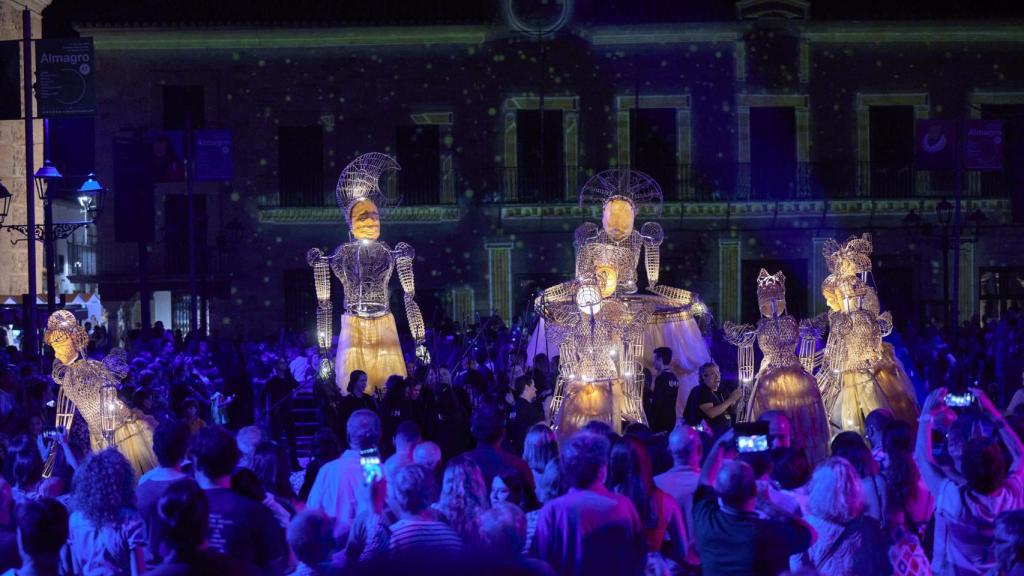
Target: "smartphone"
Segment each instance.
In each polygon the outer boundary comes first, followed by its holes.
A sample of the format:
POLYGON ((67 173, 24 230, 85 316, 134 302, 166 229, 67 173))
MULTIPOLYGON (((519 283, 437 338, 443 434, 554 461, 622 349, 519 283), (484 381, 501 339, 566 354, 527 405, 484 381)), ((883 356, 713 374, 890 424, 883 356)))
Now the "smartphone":
POLYGON ((44 439, 53 439, 63 437, 65 432, 63 427, 49 426, 43 428, 42 435, 44 439))
POLYGON ((969 392, 961 394, 947 394, 944 400, 946 405, 950 407, 970 407, 974 402, 975 398, 973 394, 969 392))
POLYGON ((740 453, 765 452, 769 451, 769 426, 767 422, 750 422, 746 423, 738 423, 734 425, 734 433, 736 437, 736 443, 737 449, 740 453))
POLYGON ((360 463, 362 467, 364 475, 364 479, 368 484, 383 478, 383 471, 379 451, 375 448, 362 450, 360 453, 360 463))

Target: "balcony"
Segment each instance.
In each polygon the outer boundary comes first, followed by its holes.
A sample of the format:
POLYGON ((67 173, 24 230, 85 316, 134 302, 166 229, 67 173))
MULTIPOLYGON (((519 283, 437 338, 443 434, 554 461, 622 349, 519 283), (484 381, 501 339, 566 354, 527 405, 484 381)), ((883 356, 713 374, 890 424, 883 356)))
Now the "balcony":
MULTIPOLYGON (((425 184, 416 180, 415 175, 398 171, 384 174, 379 184, 386 195, 390 206, 441 206, 454 204, 454 174, 450 172, 438 172, 436 181, 425 184)), ((309 176, 293 181, 281 182, 279 188, 258 196, 258 202, 260 209, 273 209, 286 208, 291 209, 336 207, 335 192, 336 180, 325 182, 321 176, 309 176)))
MULTIPOLYGON (((666 202, 765 202, 833 199, 885 199, 938 197, 952 194, 955 184, 954 173, 917 171, 912 165, 893 165, 873 163, 798 163, 789 170, 743 163, 709 168, 691 165, 672 165, 646 171, 661 185, 666 202)), ((500 189, 484 195, 486 203, 512 204, 576 203, 578 190, 596 170, 576 166, 544 170, 520 167, 500 168, 500 189)), ((964 197, 1004 198, 1009 196, 1012 184, 1003 173, 982 173, 965 171, 962 175, 964 197)))

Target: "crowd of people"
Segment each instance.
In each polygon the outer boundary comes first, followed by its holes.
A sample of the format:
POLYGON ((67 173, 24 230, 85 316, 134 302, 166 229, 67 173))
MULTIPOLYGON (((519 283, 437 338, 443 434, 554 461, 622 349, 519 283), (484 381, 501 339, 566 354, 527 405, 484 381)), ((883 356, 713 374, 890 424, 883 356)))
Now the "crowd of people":
MULTIPOLYGON (((865 435, 846 431, 833 437, 830 458, 817 463, 793 447, 789 423, 780 412, 762 415, 769 429, 767 451, 739 451, 734 426, 738 392, 723 380, 734 352, 711 349, 724 366, 704 365, 697 389, 683 391, 671 371, 672 349, 654 349, 643 397, 650 425, 631 424, 621 434, 596 421, 570 437, 561 437, 547 425, 558 368, 558 356, 526 358, 519 333, 501 328, 478 330, 435 348, 431 366, 410 361, 407 377, 393 376, 380 394, 366 394, 366 375, 353 371, 342 391, 319 376, 320 352, 294 337, 240 344, 187 337, 160 327, 128 343, 130 369, 119 393, 126 402, 152 419, 158 467, 139 477, 115 448, 92 454, 80 418, 67 431, 51 427, 56 389, 45 368, 8 347, 0 359, 0 438, 4 448, 0 489, 0 574, 466 574, 470 573, 588 575, 623 574, 1024 575, 1024 401, 997 383, 1019 364, 1022 319, 1011 315, 960 335, 961 362, 936 342, 938 333, 909 331, 895 340, 908 368, 922 381, 922 415, 917 422, 899 421, 881 409, 867 416, 865 435), (289 402, 295 390, 312 391, 320 408, 321 425, 300 460, 289 402), (966 378, 976 402, 967 408, 946 406, 944 396, 966 378), (680 393, 691 398, 681 419, 674 409, 680 393)), ((105 331, 91 328, 90 354, 100 358, 114 347, 105 331)))

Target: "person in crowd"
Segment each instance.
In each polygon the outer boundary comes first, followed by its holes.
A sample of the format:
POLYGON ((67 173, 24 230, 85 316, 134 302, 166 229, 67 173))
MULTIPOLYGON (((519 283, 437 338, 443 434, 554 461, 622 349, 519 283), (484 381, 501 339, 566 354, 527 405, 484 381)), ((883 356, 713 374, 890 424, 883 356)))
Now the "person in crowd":
POLYGON ((523 552, 526 533, 526 517, 519 507, 507 502, 499 502, 483 513, 480 520, 480 531, 479 540, 490 562, 500 567, 519 568, 516 573, 544 576, 554 576, 554 572, 550 566, 544 562, 536 559, 525 557, 523 552))
POLYGON ((532 428, 545 420, 543 408, 537 400, 537 389, 531 375, 521 375, 514 380, 513 387, 514 403, 509 414, 509 443, 513 453, 523 453, 525 440, 532 428))
POLYGON ((742 392, 738 386, 729 396, 724 396, 720 388, 721 382, 721 374, 717 364, 710 362, 701 366, 699 370, 700 378, 700 383, 690 392, 684 413, 685 423, 691 426, 697 426, 705 421, 716 436, 723 434, 726 430, 730 429, 735 419, 734 413, 736 403, 740 400, 742 392))
MULTIPOLYGON (((537 487, 537 497, 541 506, 564 494, 562 479, 559 459, 554 459, 549 462, 539 480, 537 487)), ((540 508, 526 512, 526 535, 524 543, 523 554, 529 553, 535 536, 537 523, 542 508, 540 508)))
POLYGON ((796 448, 790 447, 772 450, 771 457, 773 462, 771 474, 771 479, 774 483, 786 496, 797 503, 802 515, 806 515, 808 510, 809 485, 813 470, 804 451, 796 448))
POLYGON ((8 480, 12 485, 12 496, 15 503, 19 504, 27 500, 35 500, 45 495, 56 496, 56 494, 45 494, 41 489, 43 485, 42 473, 44 464, 36 447, 26 435, 22 435, 13 439, 7 449, 5 461, 6 475, 8 480))
POLYGON ((422 436, 420 428, 416 422, 412 420, 406 420, 398 424, 395 432, 394 439, 395 453, 386 460, 383 467, 386 478, 390 478, 398 468, 413 463, 413 452, 418 443, 422 441, 422 436))
POLYGON ((671 431, 675 424, 675 407, 679 386, 678 378, 671 370, 673 356, 672 349, 665 347, 658 347, 653 352, 653 367, 654 371, 651 386, 651 404, 652 412, 648 414, 651 430, 656 433, 671 431))
POLYGON ((89 457, 74 474, 71 513, 69 520, 69 545, 73 570, 77 574, 143 574, 146 570, 144 549, 147 539, 145 522, 135 509, 134 472, 128 460, 115 449, 110 448, 89 457))
POLYGON ((156 521, 160 523, 161 548, 166 551, 162 563, 149 573, 153 576, 256 576, 262 573, 255 565, 231 557, 210 546, 208 540, 210 516, 210 509, 206 492, 190 479, 170 485, 159 500, 156 507, 156 521))
POLYGON ((436 443, 429 441, 418 443, 412 454, 414 464, 423 465, 433 473, 438 474, 443 457, 441 449, 436 443))
POLYGON ((865 418, 864 438, 870 445, 874 459, 880 463, 884 460, 883 434, 885 429, 888 424, 895 420, 894 416, 890 410, 883 408, 879 408, 870 412, 865 418))
POLYGON ((141 476, 135 490, 137 509, 147 526, 146 564, 150 566, 159 565, 161 558, 159 547, 160 543, 159 524, 156 519, 156 508, 160 498, 169 486, 189 477, 180 470, 187 452, 190 435, 189 425, 183 421, 165 420, 158 425, 153 436, 153 450, 158 460, 159 465, 141 476))
POLYGON ((198 404, 194 398, 187 398, 182 403, 182 420, 189 426, 190 434, 194 434, 207 425, 205 421, 199 417, 199 409, 198 404))
POLYGON ((393 510, 387 506, 387 483, 383 478, 374 477, 356 488, 357 511, 350 528, 347 543, 344 550, 345 566, 352 567, 362 563, 378 561, 389 556, 390 534, 390 526, 399 519, 393 510))
POLYGON ((268 509, 259 503, 231 491, 231 475, 241 456, 235 440, 227 430, 219 426, 210 426, 201 430, 192 438, 190 452, 195 465, 197 484, 204 490, 209 507, 210 526, 209 546, 238 560, 255 564, 266 574, 282 574, 287 564, 287 548, 283 530, 268 509))
POLYGON ((549 462, 558 459, 559 451, 557 437, 548 425, 539 423, 532 426, 526 435, 523 448, 522 457, 532 472, 535 486, 539 484, 540 477, 546 469, 549 462))
POLYGON ((767 422, 769 425, 769 430, 768 437, 770 450, 775 450, 789 448, 792 444, 792 424, 784 412, 777 410, 771 410, 761 413, 758 419, 759 422, 767 422))
POLYGON ((612 447, 607 484, 614 492, 630 499, 639 516, 648 553, 661 553, 679 563, 687 562, 689 540, 687 536, 680 508, 672 496, 661 490, 654 484, 650 458, 644 445, 637 437, 627 435, 612 447))
POLYGON ((292 551, 299 563, 292 575, 297 576, 326 576, 333 572, 330 560, 333 544, 333 522, 321 511, 305 511, 299 514, 292 519, 287 529, 287 541, 292 551))
POLYGON ((14 510, 13 498, 10 485, 0 477, 0 572, 20 566, 20 555, 17 543, 16 525, 11 521, 14 510))
POLYGON ((258 426, 246 426, 238 430, 236 439, 240 456, 238 464, 243 467, 251 469, 253 456, 258 445, 265 440, 263 432, 258 426))
POLYGON ((399 469, 387 487, 389 505, 398 513, 399 520, 390 525, 389 550, 392 557, 411 557, 419 559, 440 555, 460 553, 465 546, 462 538, 453 528, 444 522, 437 520, 429 507, 434 498, 435 486, 433 475, 424 467, 415 464, 399 469))
POLYGON ((914 427, 909 423, 898 420, 891 420, 884 426, 881 449, 885 456, 881 461, 882 465, 880 475, 884 482, 885 488, 883 500, 883 523, 891 532, 897 528, 913 535, 919 539, 924 539, 926 528, 934 513, 935 499, 925 484, 913 457, 914 441, 914 427))
POLYGON ((532 491, 534 484, 534 477, 527 463, 522 459, 506 452, 500 447, 505 433, 503 415, 493 406, 483 404, 475 409, 472 416, 471 432, 477 443, 477 448, 466 453, 465 457, 473 461, 481 470, 485 484, 489 486, 495 475, 500 471, 507 468, 514 469, 522 475, 524 481, 532 491))
POLYGON ((857 472, 861 482, 866 515, 880 521, 884 520, 882 512, 884 508, 883 500, 885 492, 884 480, 879 473, 879 466, 872 456, 870 449, 861 435, 853 431, 847 431, 837 434, 833 439, 831 445, 831 452, 833 456, 843 458, 852 465, 857 472))
POLYGON ((506 469, 494 476, 491 484, 489 500, 492 506, 497 503, 506 502, 514 504, 524 511, 536 509, 536 503, 528 499, 529 493, 519 473, 514 470, 506 469))
POLYGON ((1002 512, 1024 507, 1024 472, 1023 468, 1024 446, 985 393, 977 388, 970 389, 980 407, 994 422, 999 435, 1011 457, 1010 467, 1006 466, 1002 448, 989 438, 972 438, 954 458, 954 465, 967 483, 962 484, 953 479, 935 462, 932 452, 932 408, 945 400, 946 388, 938 388, 930 393, 925 401, 919 423, 915 459, 925 483, 936 500, 935 542, 932 565, 935 576, 980 576, 995 568, 995 559, 992 547, 995 519, 1002 512))
POLYGON ((33 501, 26 501, 15 508, 15 519, 17 534, 17 542, 20 558, 20 566, 11 568, 3 572, 2 576, 58 576, 61 572, 61 553, 69 535, 69 524, 67 509, 54 499, 43 498, 33 501))
POLYGON ((343 541, 347 538, 349 526, 356 512, 355 489, 365 481, 364 473, 360 460, 360 452, 376 450, 381 440, 381 421, 377 414, 368 410, 358 410, 350 416, 346 425, 348 448, 341 456, 322 465, 307 499, 307 509, 320 509, 335 520, 335 537, 343 541))
POLYGON ((813 532, 804 522, 797 518, 786 517, 762 518, 754 512, 758 499, 757 486, 753 469, 746 463, 733 460, 725 462, 725 451, 735 443, 733 433, 729 430, 719 438, 710 450, 702 469, 698 487, 694 496, 693 514, 697 547, 703 574, 707 576, 721 576, 747 574, 779 574, 787 569, 790 556, 806 551, 812 542, 813 532))
POLYGON ((808 501, 809 515, 806 520, 814 530, 817 537, 811 546, 792 560, 793 568, 814 568, 823 574, 838 576, 855 576, 866 574, 883 576, 891 573, 892 569, 888 556, 888 541, 876 519, 866 515, 862 487, 856 471, 845 459, 833 457, 819 466, 812 477, 808 501))
POLYGON ((582 576, 612 574, 636 574, 643 571, 646 545, 644 540, 642 524, 635 508, 627 497, 609 491, 605 486, 608 475, 608 460, 610 445, 607 437, 582 430, 569 438, 561 448, 562 475, 569 492, 546 503, 538 517, 531 555, 549 563, 557 574, 582 576))
POLYGON ((487 508, 489 503, 488 494, 482 472, 474 461, 463 455, 450 460, 445 470, 440 496, 434 507, 463 540, 469 544, 474 543, 478 535, 478 522, 481 512, 487 508))
POLYGON ((993 551, 996 559, 996 567, 991 574, 995 576, 1024 576, 1024 510, 1014 510, 1001 513, 996 519, 995 526, 993 551))
POLYGON ((670 470, 655 477, 654 482, 658 488, 673 497, 681 510, 685 528, 686 551, 695 550, 695 539, 693 517, 693 503, 694 495, 699 484, 700 464, 703 454, 702 436, 695 428, 682 424, 675 427, 668 437, 669 449, 674 464, 670 470))
POLYGON ((338 458, 342 452, 337 436, 330 428, 322 427, 311 438, 311 456, 307 463, 298 497, 301 501, 307 501, 310 492, 321 467, 326 463, 338 458))
POLYGON ((257 445, 251 463, 251 469, 262 490, 259 501, 271 511, 283 529, 287 529, 290 522, 297 512, 296 507, 301 505, 297 500, 290 482, 288 455, 284 448, 275 443, 266 441, 257 445))

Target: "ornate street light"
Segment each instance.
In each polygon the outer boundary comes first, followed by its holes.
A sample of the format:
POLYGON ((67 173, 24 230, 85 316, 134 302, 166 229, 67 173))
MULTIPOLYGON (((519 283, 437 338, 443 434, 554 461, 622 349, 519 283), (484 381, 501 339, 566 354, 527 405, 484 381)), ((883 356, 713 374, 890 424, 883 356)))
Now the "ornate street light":
POLYGON ((952 204, 944 198, 936 205, 935 209, 939 220, 943 227, 948 227, 952 220, 954 208, 952 204))
POLYGON ((9 212, 12 195, 6 187, 0 181, 0 224, 2 224, 9 212))
POLYGON ((46 201, 48 199, 50 184, 62 180, 63 176, 50 160, 45 160, 44 165, 37 170, 34 175, 34 179, 38 196, 42 200, 46 201))
POLYGON ((95 174, 90 173, 86 179, 76 192, 78 202, 82 209, 89 214, 90 219, 94 221, 96 216, 103 208, 106 190, 97 179, 95 174))

